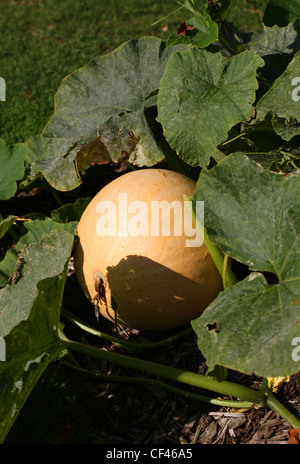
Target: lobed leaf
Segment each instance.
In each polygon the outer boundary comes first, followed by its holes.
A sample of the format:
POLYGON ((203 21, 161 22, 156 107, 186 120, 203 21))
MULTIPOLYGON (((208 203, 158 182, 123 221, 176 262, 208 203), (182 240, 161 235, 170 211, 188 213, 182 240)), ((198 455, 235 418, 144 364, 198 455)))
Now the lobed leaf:
POLYGON ((209 237, 228 255, 248 266, 250 270, 270 273, 277 278, 278 283, 269 286, 263 275, 252 273, 246 280, 222 292, 198 320, 193 321, 192 325, 198 336, 199 347, 212 369, 215 363, 250 374, 255 373, 262 376, 277 376, 295 373, 300 365, 292 357, 291 345, 293 338, 300 335, 300 289, 300 208, 298 197, 300 186, 300 173, 286 175, 266 170, 245 155, 236 153, 230 155, 211 170, 203 170, 197 183, 193 200, 202 200, 205 204, 205 224, 209 237))
POLYGON ((193 166, 206 166, 216 150, 218 145, 226 140, 230 129, 236 124, 252 117, 254 113, 253 103, 255 99, 255 91, 258 86, 256 78, 256 71, 258 67, 263 65, 263 60, 252 51, 246 51, 230 58, 225 58, 220 53, 212 53, 196 48, 189 48, 185 51, 175 53, 170 57, 161 81, 157 102, 158 110, 158 121, 162 124, 165 136, 171 147, 189 164, 193 166))
POLYGON ((192 321, 192 326, 198 337, 198 345, 211 371, 217 364, 249 375, 254 374, 264 377, 275 377, 289 375, 297 372, 300 367, 300 359, 293 355, 293 342, 300 334, 299 319, 300 285, 300 276, 273 286, 269 285, 263 275, 258 273, 251 273, 245 280, 227 289, 220 294, 199 319, 192 321))
POLYGON ((264 26, 264 33, 257 39, 247 44, 248 47, 253 50, 259 55, 263 57, 271 55, 276 55, 277 61, 281 55, 293 55, 299 51, 300 44, 299 29, 299 22, 291 23, 284 27, 275 26, 271 27, 264 26))
POLYGON ((289 140, 296 135, 300 135, 300 108, 299 104, 300 74, 300 50, 293 58, 283 73, 276 80, 268 92, 264 94, 257 104, 257 120, 263 120, 270 112, 273 116, 273 126, 275 131, 285 140, 289 140))
POLYGON ((73 243, 73 235, 68 232, 55 230, 45 236, 39 241, 31 244, 25 248, 20 255, 20 267, 18 271, 18 278, 0 291, 0 337, 5 339, 5 360, 0 361, 0 443, 4 440, 24 403, 41 374, 48 365, 62 350, 57 333, 59 321, 60 308, 66 279, 67 267, 73 243))
MULTIPOLYGON (((14 272, 17 271, 17 266, 19 254, 24 248, 32 243, 39 241, 44 236, 55 230, 66 231, 73 235, 75 234, 77 223, 77 221, 72 221, 68 223, 60 222, 46 218, 44 220, 36 219, 38 220, 25 222, 22 229, 22 235, 14 248, 8 250, 4 258, 0 263, 0 288, 5 286, 8 280, 13 277, 14 272)), ((52 213, 55 217, 55 212, 52 213)))
POLYGON ((91 198, 80 198, 74 203, 66 204, 51 212, 51 219, 59 223, 73 223, 74 221, 78 222, 81 218, 82 214, 91 200, 91 198))
POLYGON ((40 176, 45 166, 45 162, 43 161, 44 151, 43 138, 41 134, 37 134, 39 135, 34 135, 28 138, 24 143, 27 148, 26 161, 26 167, 25 174, 24 178, 21 183, 21 186, 25 188, 27 187, 40 176))
POLYGON ((151 166, 162 160, 165 156, 153 129, 153 121, 148 110, 155 105, 157 89, 167 61, 172 53, 185 46, 167 48, 164 42, 157 38, 145 37, 138 40, 130 40, 109 54, 96 58, 64 79, 55 97, 55 112, 43 131, 45 151, 39 164, 43 164, 42 173, 50 184, 58 190, 72 190, 81 183, 79 171, 92 161, 102 162, 107 161, 119 162, 123 151, 128 154, 130 162, 139 166, 151 166))

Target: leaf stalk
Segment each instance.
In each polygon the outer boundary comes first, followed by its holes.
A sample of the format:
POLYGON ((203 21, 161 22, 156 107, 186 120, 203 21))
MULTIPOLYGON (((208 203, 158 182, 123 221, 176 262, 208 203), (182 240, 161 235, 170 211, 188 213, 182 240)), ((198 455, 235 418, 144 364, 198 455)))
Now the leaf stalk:
POLYGON ((142 343, 137 342, 133 342, 109 335, 103 332, 96 329, 68 311, 64 308, 62 308, 61 313, 63 317, 74 325, 91 334, 111 342, 117 346, 125 348, 131 351, 136 351, 146 349, 155 349, 170 344, 175 341, 193 332, 192 327, 188 327, 178 332, 173 335, 167 337, 162 340, 152 342, 142 343))
POLYGON ((64 361, 64 364, 75 371, 88 377, 93 378, 108 383, 118 383, 141 384, 158 387, 170 392, 190 399, 223 407, 252 408, 252 402, 242 401, 237 401, 224 399, 214 398, 184 390, 156 379, 141 377, 117 376, 119 375, 104 374, 100 372, 88 370, 77 366, 70 362, 64 361))
POLYGON ((197 218, 195 210, 195 201, 185 196, 184 195, 184 199, 189 210, 192 216, 192 218, 203 239, 204 242, 213 260, 222 278, 226 282, 226 286, 232 286, 238 282, 236 277, 233 272, 230 266, 226 266, 226 274, 224 277, 224 256, 220 250, 209 238, 205 228, 204 227, 197 218))
POLYGON ((254 403, 259 406, 265 406, 265 396, 263 392, 259 391, 255 391, 247 387, 227 381, 219 381, 211 377, 160 364, 158 363, 104 350, 78 342, 69 340, 63 335, 61 335, 61 343, 68 350, 80 353, 113 363, 124 367, 143 372, 188 385, 194 386, 232 397, 238 398, 250 403, 254 403))
POLYGON ((300 420, 299 420, 281 403, 277 400, 271 392, 272 391, 267 391, 266 393, 265 391, 266 401, 266 405, 280 415, 292 428, 297 428, 300 432, 300 420))

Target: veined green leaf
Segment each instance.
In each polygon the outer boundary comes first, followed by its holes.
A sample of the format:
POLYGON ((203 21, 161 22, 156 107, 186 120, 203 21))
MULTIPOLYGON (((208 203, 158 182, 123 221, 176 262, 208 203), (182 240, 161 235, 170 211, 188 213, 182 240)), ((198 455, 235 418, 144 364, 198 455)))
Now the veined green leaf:
MULTIPOLYGON (((0 263, 0 288, 6 286, 8 279, 13 277, 13 274, 16 270, 19 254, 22 249, 30 244, 38 241, 45 235, 55 230, 66 231, 74 236, 77 224, 77 221, 73 221, 66 223, 56 221, 46 217, 45 220, 26 221, 23 226, 22 235, 14 248, 8 250, 4 258, 0 263)), ((55 212, 53 212, 53 213, 55 217, 55 212)))
POLYGON ((96 58, 64 79, 55 97, 55 112, 43 131, 45 153, 39 164, 43 164, 42 173, 51 185, 59 190, 72 190, 81 183, 79 171, 92 161, 119 161, 123 151, 128 154, 130 162, 139 166, 151 166, 162 160, 165 156, 153 130, 153 121, 148 110, 156 104, 156 94, 166 63, 173 52, 185 46, 181 45, 169 48, 160 39, 148 37, 137 40, 130 40, 111 53, 96 58))
POLYGON ((264 276, 256 272, 251 273, 245 280, 224 290, 206 310, 201 317, 192 323, 197 334, 199 347, 212 369, 218 364, 250 374, 255 373, 261 376, 274 376, 289 375, 299 370, 300 362, 292 358, 292 340, 300 334, 300 205, 298 199, 300 188, 300 175, 296 173, 287 175, 266 170, 243 154, 231 154, 210 171, 203 170, 198 181, 193 200, 203 200, 205 205, 205 224, 209 237, 228 255, 248 266, 250 270, 267 273, 274 276, 274 284, 268 284, 264 276))
POLYGON ((277 55, 277 60, 280 55, 293 55, 298 52, 300 47, 299 28, 299 22, 295 23, 289 23, 286 27, 281 27, 274 25, 273 27, 269 27, 265 26, 263 34, 256 40, 251 42, 246 45, 253 50, 259 55, 263 57, 270 55, 277 55))
POLYGON ((66 223, 64 224, 70 223, 74 225, 74 221, 79 221, 82 214, 91 200, 91 198, 80 198, 74 203, 66 204, 55 210, 51 211, 51 218, 58 223, 66 223))
POLYGON ((299 103, 300 97, 300 50, 293 58, 284 72, 276 80, 268 92, 261 98, 257 104, 257 120, 263 120, 269 112, 273 114, 273 126, 275 131, 285 140, 289 140, 296 135, 300 135, 300 107, 299 103))
POLYGON ((165 136, 171 147, 189 164, 193 166, 206 166, 218 145, 226 140, 230 129, 236 124, 252 117, 254 113, 253 103, 255 99, 255 92, 258 86, 256 78, 256 71, 258 67, 263 66, 263 60, 252 51, 246 51, 230 58, 225 58, 219 53, 212 53, 196 48, 190 48, 182 52, 173 53, 168 62, 160 86, 157 103, 158 109, 158 121, 162 124, 165 136))
POLYGON ((269 285, 262 274, 252 273, 245 280, 227 289, 220 294, 199 319, 192 321, 192 326, 198 337, 198 346, 211 370, 216 365, 221 365, 250 375, 254 373, 263 377, 273 377, 293 375, 300 369, 300 359, 293 355, 293 341, 300 336, 299 320, 300 284, 300 277, 286 281, 274 286, 269 285))
POLYGON ((34 135, 28 138, 24 143, 27 148, 26 159, 26 164, 25 177, 21 183, 20 186, 25 188, 29 186, 34 180, 40 177, 45 165, 42 160, 44 155, 44 151, 43 138, 41 134, 37 134, 39 135, 34 135))
POLYGON ((62 350, 57 333, 59 320, 61 302, 66 279, 67 265, 70 256, 73 243, 73 235, 65 231, 55 231, 45 235, 40 241, 29 245, 22 252, 20 256, 20 266, 16 280, 0 291, 0 337, 5 340, 5 360, 0 361, 0 443, 4 440, 24 403, 43 371, 48 365, 62 350))

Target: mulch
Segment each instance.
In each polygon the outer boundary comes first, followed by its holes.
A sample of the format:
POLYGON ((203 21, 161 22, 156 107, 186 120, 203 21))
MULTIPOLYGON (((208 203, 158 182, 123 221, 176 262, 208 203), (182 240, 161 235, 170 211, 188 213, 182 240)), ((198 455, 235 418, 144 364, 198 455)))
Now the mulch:
MULTIPOLYGON (((94 401, 106 399, 106 405, 96 428, 93 443, 122 445, 127 444, 240 444, 300 444, 300 436, 293 433, 289 424, 270 408, 259 408, 254 406, 248 410, 220 407, 179 396, 154 386, 133 384, 107 383, 86 379, 83 384, 87 393, 94 401)), ((197 347, 196 335, 192 333, 181 340, 177 341, 162 349, 150 350, 140 353, 139 357, 163 364, 203 374, 206 370, 206 363, 197 347)), ((279 387, 276 397, 299 418, 300 414, 300 372, 291 377, 289 382, 279 387)), ((143 374, 98 360, 92 366, 88 360, 89 367, 100 372, 123 376, 143 376, 143 374)), ((228 370, 228 380, 256 389, 260 389, 261 379, 255 376, 249 376, 228 370)), ((113 346, 109 342, 93 341, 94 345, 113 351, 128 354, 124 349, 113 346)), ((119 328, 124 338, 140 337, 147 342, 147 334, 137 332, 119 328)), ((100 320, 101 330, 115 335, 115 328, 107 320, 100 320)), ((199 389, 178 384, 183 389, 213 396, 211 392, 206 392, 199 389)), ((79 355, 79 362, 85 368, 85 358, 79 355)), ((70 423, 65 425, 70 433, 70 423)), ((82 383, 82 377, 77 380, 82 383)))

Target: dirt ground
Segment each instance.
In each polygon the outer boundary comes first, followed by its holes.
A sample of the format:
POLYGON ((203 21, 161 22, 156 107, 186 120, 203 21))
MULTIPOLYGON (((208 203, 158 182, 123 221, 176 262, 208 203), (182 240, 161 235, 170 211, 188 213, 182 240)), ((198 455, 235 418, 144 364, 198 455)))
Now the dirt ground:
MULTIPOLYGON (((114 411, 114 424, 110 432, 102 432, 98 439, 98 443, 171 444, 199 444, 286 444, 291 441, 289 435, 290 426, 273 411, 263 408, 259 409, 253 408, 247 411, 225 408, 220 408, 186 399, 155 388, 148 388, 144 386, 126 386, 118 384, 103 385, 87 384, 85 387, 93 389, 93 395, 104 395, 111 404, 114 411)), ((198 373, 205 369, 205 362, 191 363, 191 360, 197 357, 194 336, 189 339, 182 342, 176 350, 172 346, 163 357, 169 357, 170 365, 187 369, 198 365, 198 373)), ((300 411, 300 373, 291 378, 290 382, 281 388, 278 394, 285 406, 299 415, 300 411)), ((254 388, 260 387, 257 379, 246 379, 240 376, 239 381, 246 384, 252 383, 254 388)), ((169 362, 159 354, 157 356, 161 363, 169 362)))

